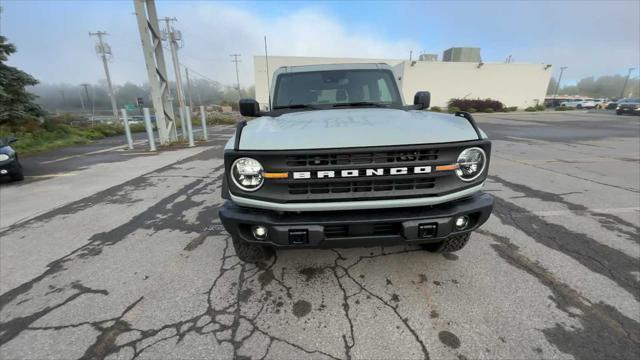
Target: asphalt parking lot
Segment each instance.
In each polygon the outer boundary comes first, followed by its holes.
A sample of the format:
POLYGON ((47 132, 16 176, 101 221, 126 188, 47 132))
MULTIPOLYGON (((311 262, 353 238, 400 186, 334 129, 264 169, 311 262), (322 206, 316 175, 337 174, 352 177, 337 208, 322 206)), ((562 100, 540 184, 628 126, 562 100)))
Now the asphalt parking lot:
POLYGON ((405 246, 325 250, 281 251, 270 262, 257 266, 239 262, 217 217, 223 168, 222 146, 234 129, 226 127, 211 128, 212 140, 193 149, 177 149, 154 155, 138 150, 128 153, 103 143, 24 161, 31 167, 41 169, 37 176, 19 184, 0 184, 0 359, 130 359, 134 358, 371 359, 548 359, 638 359, 640 353, 640 118, 577 111, 524 114, 483 114, 476 117, 480 125, 494 140, 490 176, 485 189, 497 198, 493 216, 461 252, 442 256, 405 246))

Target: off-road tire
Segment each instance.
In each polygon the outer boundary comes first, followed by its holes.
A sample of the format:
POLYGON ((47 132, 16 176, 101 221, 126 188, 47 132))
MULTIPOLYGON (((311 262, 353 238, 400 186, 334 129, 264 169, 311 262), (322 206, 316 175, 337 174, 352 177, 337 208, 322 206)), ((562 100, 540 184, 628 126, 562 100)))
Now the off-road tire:
POLYGON ((235 250, 236 254, 243 262, 252 263, 258 263, 269 259, 273 254, 273 249, 265 246, 249 243, 241 239, 236 238, 232 236, 232 243, 235 250))
POLYGON ((446 253, 455 252, 461 250, 468 242, 470 237, 470 233, 464 233, 466 234, 455 235, 448 238, 442 241, 437 243, 425 244, 421 245, 423 249, 430 252, 439 253, 446 253))

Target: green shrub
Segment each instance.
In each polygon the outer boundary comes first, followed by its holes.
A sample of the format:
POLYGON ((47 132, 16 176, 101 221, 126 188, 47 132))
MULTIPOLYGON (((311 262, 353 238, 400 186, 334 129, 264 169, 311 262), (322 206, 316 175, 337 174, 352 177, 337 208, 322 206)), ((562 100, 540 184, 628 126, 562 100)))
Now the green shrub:
POLYGON ((451 106, 447 108, 448 113, 454 113, 461 110, 460 109, 460 108, 453 106, 452 108, 451 106))
POLYGON ((487 113, 494 113, 494 109, 490 108, 486 108, 482 110, 482 112, 487 113))
POLYGON ((510 106, 512 107, 507 107, 507 109, 509 112, 513 112, 518 110, 518 107, 516 106, 510 106))
POLYGON ((545 111, 546 109, 547 108, 543 105, 538 105, 535 107, 537 111, 545 111))
POLYGON ((145 125, 142 123, 133 123, 135 124, 130 124, 130 131, 133 133, 142 132, 146 131, 145 125))
POLYGON ((437 106, 433 106, 432 108, 431 106, 429 110, 433 112, 441 112, 442 110, 441 108, 437 106))
POLYGON ((236 123, 236 119, 232 116, 220 113, 209 113, 207 116, 207 124, 211 125, 218 124, 234 124, 236 123))
POLYGON ((555 110, 556 111, 565 111, 569 110, 569 108, 565 106, 558 106, 560 107, 556 107, 555 110))
POLYGON ((477 111, 475 108, 471 107, 472 108, 468 108, 467 111, 467 112, 472 113, 478 112, 477 111))
POLYGON ((450 99, 448 103, 448 107, 456 107, 464 111, 470 112, 470 109, 482 109, 491 108, 495 111, 500 111, 504 108, 504 104, 500 101, 489 99, 450 99))
POLYGON ((526 110, 524 111, 531 112, 535 112, 537 111, 536 107, 528 107, 524 109, 526 110))

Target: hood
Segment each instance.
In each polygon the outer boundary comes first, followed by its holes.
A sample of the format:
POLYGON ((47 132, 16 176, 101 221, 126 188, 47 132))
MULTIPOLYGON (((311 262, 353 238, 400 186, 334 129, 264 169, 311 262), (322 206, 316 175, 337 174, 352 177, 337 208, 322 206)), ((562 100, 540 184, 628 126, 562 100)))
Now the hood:
POLYGON ((478 136, 469 122, 464 118, 451 115, 424 111, 374 108, 358 108, 292 112, 276 117, 262 117, 247 123, 242 131, 239 149, 244 150, 273 150, 318 149, 424 144, 477 140, 478 136))

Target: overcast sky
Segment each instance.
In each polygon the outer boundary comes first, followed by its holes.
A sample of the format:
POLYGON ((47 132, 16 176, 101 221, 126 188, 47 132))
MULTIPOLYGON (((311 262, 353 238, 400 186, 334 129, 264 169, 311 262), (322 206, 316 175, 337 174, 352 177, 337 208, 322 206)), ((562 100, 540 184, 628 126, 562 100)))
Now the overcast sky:
MULTIPOLYGON (((629 67, 640 67, 640 1, 615 1, 526 2, 522 1, 420 2, 258 2, 157 1, 159 16, 175 16, 178 20, 175 27, 183 32, 184 46, 180 51, 181 62, 203 75, 226 84, 235 83, 235 72, 229 53, 241 53, 240 80, 243 86, 253 85, 253 55, 263 55, 263 36, 268 35, 270 55, 408 58, 410 49, 416 54, 424 51, 442 56, 442 51, 453 46, 481 47, 483 62, 502 62, 511 54, 516 62, 553 64, 557 74, 560 66, 569 66, 563 78, 569 83, 590 75, 626 74, 629 67)), ((111 35, 107 37, 114 55, 111 65, 113 82, 121 84, 127 81, 138 83, 146 82, 146 74, 132 1, 30 1, 2 0, 0 32, 18 47, 18 53, 11 57, 9 63, 30 73, 43 82, 68 83, 94 82, 104 77, 101 63, 94 51, 94 39, 89 38, 88 31, 105 30, 111 35)))

